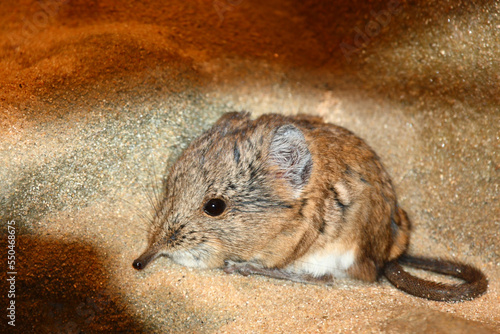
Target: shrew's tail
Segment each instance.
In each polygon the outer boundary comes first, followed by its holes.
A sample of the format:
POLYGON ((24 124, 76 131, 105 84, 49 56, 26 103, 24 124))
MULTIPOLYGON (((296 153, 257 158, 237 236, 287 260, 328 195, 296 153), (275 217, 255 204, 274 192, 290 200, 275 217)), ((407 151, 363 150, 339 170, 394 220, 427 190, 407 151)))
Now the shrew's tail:
POLYGON ((484 274, 478 269, 469 265, 446 260, 404 255, 396 259, 387 263, 384 268, 384 274, 387 278, 395 287, 412 295, 419 297, 437 301, 455 302, 474 299, 484 293, 487 289, 488 283, 484 274), (401 265, 405 265, 411 267, 451 276, 464 280, 464 283, 456 284, 447 284, 425 280, 414 276, 405 271, 401 265))

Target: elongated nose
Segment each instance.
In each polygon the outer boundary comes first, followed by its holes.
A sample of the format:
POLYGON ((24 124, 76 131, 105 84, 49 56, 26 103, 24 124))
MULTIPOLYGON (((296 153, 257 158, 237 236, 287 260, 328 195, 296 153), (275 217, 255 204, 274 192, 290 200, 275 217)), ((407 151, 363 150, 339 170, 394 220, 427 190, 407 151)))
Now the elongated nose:
POLYGON ((138 270, 142 270, 152 261, 157 257, 157 252, 146 251, 138 258, 134 260, 132 265, 134 269, 138 270))
POLYGON ((140 260, 142 259, 135 259, 132 265, 134 269, 139 270, 141 270, 145 268, 146 264, 142 261, 140 260))

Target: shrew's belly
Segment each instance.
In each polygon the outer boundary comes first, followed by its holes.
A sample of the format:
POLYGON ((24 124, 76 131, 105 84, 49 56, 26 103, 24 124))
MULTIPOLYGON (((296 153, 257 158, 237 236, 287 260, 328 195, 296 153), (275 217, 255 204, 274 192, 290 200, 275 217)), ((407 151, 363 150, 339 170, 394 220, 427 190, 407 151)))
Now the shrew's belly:
POLYGON ((309 274, 315 277, 320 277, 326 275, 331 275, 335 277, 343 278, 348 277, 347 270, 354 263, 355 257, 355 253, 354 249, 343 249, 339 247, 332 247, 328 249, 323 249, 313 253, 308 253, 303 256, 287 267, 286 269, 297 273, 309 274))

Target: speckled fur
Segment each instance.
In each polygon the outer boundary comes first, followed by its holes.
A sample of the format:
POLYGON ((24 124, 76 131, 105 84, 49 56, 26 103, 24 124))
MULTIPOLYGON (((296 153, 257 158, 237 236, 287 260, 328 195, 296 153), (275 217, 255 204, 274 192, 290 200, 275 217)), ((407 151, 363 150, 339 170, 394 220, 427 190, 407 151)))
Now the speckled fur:
POLYGON ((309 116, 288 117, 274 114, 265 115, 253 120, 245 113, 230 113, 225 115, 209 130, 193 141, 172 167, 167 179, 165 193, 156 211, 147 249, 134 263, 135 269, 142 269, 158 255, 166 255, 182 265, 206 268, 225 267, 226 272, 239 272, 243 274, 260 274, 302 282, 329 281, 335 276, 346 276, 371 282, 376 280, 390 261, 394 270, 398 270, 396 261, 407 249, 410 231, 410 223, 405 211, 399 208, 391 180, 374 151, 361 139, 346 129, 325 122, 320 118, 309 116), (214 217, 207 215, 203 209, 205 203, 212 198, 222 198, 228 206, 222 215, 214 217))

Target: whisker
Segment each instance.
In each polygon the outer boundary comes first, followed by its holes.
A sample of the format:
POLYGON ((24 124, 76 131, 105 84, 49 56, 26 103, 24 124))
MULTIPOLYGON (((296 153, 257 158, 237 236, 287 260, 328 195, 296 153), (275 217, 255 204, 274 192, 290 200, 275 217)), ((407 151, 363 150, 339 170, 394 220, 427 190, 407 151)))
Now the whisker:
POLYGON ((133 208, 134 213, 142 219, 140 220, 146 220, 144 221, 150 222, 152 219, 153 218, 144 213, 142 209, 135 204, 124 198, 120 197, 118 197, 119 200, 125 203, 129 206, 133 208))
POLYGON ((161 192, 158 188, 158 176, 156 170, 156 166, 154 162, 150 162, 148 156, 148 170, 147 168, 148 174, 148 178, 150 179, 151 195, 148 191, 147 195, 149 199, 151 205, 155 212, 159 212, 161 208, 161 192), (151 168, 153 169, 151 172, 151 168))

